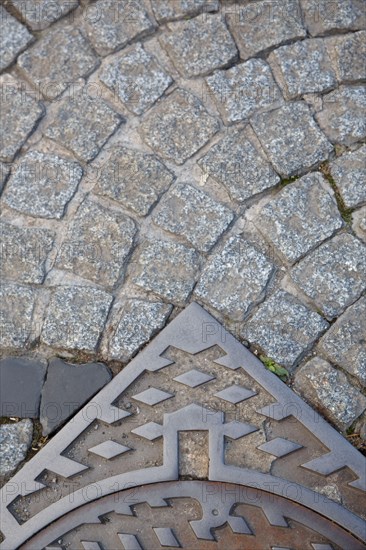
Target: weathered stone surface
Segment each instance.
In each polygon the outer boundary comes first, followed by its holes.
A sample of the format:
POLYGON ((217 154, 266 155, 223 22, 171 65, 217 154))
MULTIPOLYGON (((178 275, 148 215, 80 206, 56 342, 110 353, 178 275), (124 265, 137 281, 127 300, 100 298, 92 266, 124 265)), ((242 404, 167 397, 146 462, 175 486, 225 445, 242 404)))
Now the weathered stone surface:
POLYGON ((93 190, 97 194, 111 198, 126 207, 132 210, 137 214, 144 216, 148 213, 152 205, 157 201, 159 197, 170 185, 174 181, 174 176, 156 156, 119 146, 111 148, 108 158, 103 164, 98 174, 96 185, 93 190))
POLYGON ((252 59, 248 61, 225 71, 217 71, 211 76, 206 78, 206 82, 208 90, 207 94, 212 96, 223 119, 226 124, 237 122, 249 118, 254 112, 261 111, 277 106, 281 103, 282 95, 273 77, 270 69, 267 63, 260 59, 252 59))
POLYGON ((343 83, 352 82, 365 79, 365 66, 366 44, 366 31, 360 31, 360 32, 327 38, 324 42, 329 54, 335 68, 338 80, 343 83))
POLYGON ((19 53, 22 51, 33 41, 34 37, 29 32, 26 27, 22 24, 1 6, 0 7, 0 20, 1 24, 0 47, 0 70, 3 70, 14 62, 19 53))
POLYGON ((226 243, 222 250, 214 255, 204 270, 194 292, 195 296, 212 307, 236 320, 242 320, 249 308, 262 299, 265 293, 266 286, 273 271, 273 266, 261 250, 244 237, 238 236, 233 236, 226 243))
POLYGON ((276 171, 285 177, 301 174, 316 166, 328 157, 333 148, 314 121, 308 106, 302 102, 294 102, 272 111, 254 115, 251 120, 251 124, 276 171))
POLYGON ((219 9, 219 0, 180 0, 172 2, 168 2, 165 0, 151 0, 151 2, 154 14, 158 22, 160 23, 185 17, 190 17, 204 13, 214 12, 219 9))
POLYGON ((0 75, 0 98, 1 116, 2 120, 0 130, 0 160, 7 162, 11 162, 18 151, 35 128, 40 119, 44 113, 44 109, 41 103, 35 100, 26 90, 23 83, 8 74, 0 75))
POLYGON ((360 381, 364 385, 366 385, 366 327, 364 321, 366 317, 366 298, 364 297, 357 302, 349 307, 336 321, 322 338, 319 343, 318 348, 319 352, 325 355, 328 360, 346 370, 360 381))
POLYGON ((149 17, 144 5, 144 0, 120 0, 116 3, 115 0, 100 0, 87 7, 89 8, 84 15, 84 26, 89 37, 97 52, 101 55, 106 55, 123 47, 133 39, 140 38, 152 32, 155 28, 154 24, 149 17))
POLYGON ((297 42, 294 44, 280 47, 270 54, 268 59, 277 80, 280 84, 283 92, 286 99, 293 99, 301 96, 305 94, 329 91, 337 86, 337 80, 335 72, 332 67, 323 39, 312 39, 297 42))
POLYGON ((342 430, 346 430, 362 413, 366 407, 366 398, 353 386, 348 381, 346 375, 333 367, 327 362, 318 357, 314 357, 299 369, 295 375, 295 388, 315 407, 327 418, 342 430))
POLYGON ((202 15, 202 16, 186 21, 169 24, 170 33, 166 33, 162 34, 159 40, 161 45, 165 48, 174 65, 182 76, 189 78, 210 73, 213 70, 227 66, 236 59, 238 52, 234 41, 225 23, 222 19, 221 15, 202 15))
POLYGON ((336 90, 324 96, 323 97, 323 108, 316 115, 316 119, 319 125, 332 143, 336 143, 348 146, 355 142, 362 140, 366 135, 366 118, 359 115, 366 109, 366 95, 364 86, 355 86, 353 87, 341 86, 336 90))
POLYGON ((136 299, 129 299, 123 304, 123 308, 118 317, 117 325, 109 344, 109 355, 114 359, 126 362, 164 326, 166 320, 172 309, 171 305, 160 302, 153 302, 136 299))
POLYGON ((272 243, 283 258, 292 264, 297 260, 334 233, 338 229, 342 227, 342 219, 338 210, 333 191, 320 173, 314 173, 302 177, 301 179, 287 186, 272 200, 263 207, 254 222, 260 232, 272 243))
POLYGON ((348 234, 335 235, 329 242, 324 243, 300 262, 291 272, 291 276, 297 285, 310 297, 329 319, 336 317, 349 305, 357 299, 365 287, 366 283, 364 275, 366 271, 366 260, 365 247, 359 240, 348 234))
POLYGON ((51 100, 55 99, 67 88, 80 77, 84 77, 91 73, 98 65, 99 61, 91 46, 78 29, 70 27, 53 29, 19 57, 18 65, 46 99, 51 100))
POLYGON ((67 363, 58 358, 50 360, 45 384, 42 393, 40 413, 40 419, 43 430, 43 435, 47 435, 53 432, 70 417, 99 390, 107 384, 112 378, 110 371, 103 363, 91 363, 76 365, 67 363))
POLYGON ((347 207, 352 208, 359 206, 366 201, 366 145, 354 152, 349 152, 344 154, 330 163, 331 174, 340 192, 344 202, 347 207))
POLYGON ((83 174, 82 167, 76 162, 52 153, 46 153, 36 150, 31 150, 24 155, 9 180, 3 196, 5 203, 12 208, 31 216, 46 218, 55 218, 59 219, 63 217, 67 205, 74 195, 83 174))
POLYGON ((32 442, 33 432, 33 425, 31 419, 24 419, 19 422, 10 424, 4 424, 0 425, 0 476, 6 476, 13 472, 21 462, 25 459, 32 442))
POLYGON ((290 40, 300 39, 306 37, 306 32, 302 24, 300 8, 297 0, 283 0, 280 2, 268 2, 265 0, 242 6, 237 6, 235 11, 227 14, 227 19, 229 27, 234 36, 239 48, 241 58, 245 60, 258 54, 280 45, 290 40))
POLYGON ((361 239, 366 243, 366 205, 353 213, 352 218, 352 228, 358 237, 361 239))
POLYGON ((46 374, 47 364, 46 360, 34 359, 30 359, 26 357, 5 357, 0 362, 0 371, 1 383, 0 387, 1 417, 38 418, 39 414, 39 408, 42 388, 46 374))
POLYGON ((115 112, 103 101, 99 98, 93 98, 89 96, 86 87, 65 100, 60 105, 54 118, 45 131, 46 136, 60 143, 71 150, 76 156, 85 161, 89 161, 96 157, 100 150, 110 137, 117 129, 123 120, 122 117, 115 112))
MULTIPOLYGON (((57 0, 57 3, 53 0, 11 0, 12 4, 21 15, 29 27, 33 30, 42 30, 46 28, 50 25, 76 8, 79 4, 78 0, 57 0)), ((72 16, 70 16, 70 20, 72 21, 72 16)))
POLYGON ((136 44, 127 49, 123 50, 121 55, 104 68, 99 77, 104 84, 113 91, 121 102, 132 112, 139 115, 151 107, 164 92, 173 82, 173 79, 166 73, 153 56, 145 51, 141 44, 136 44))
POLYGON ((54 347, 83 350, 94 352, 106 321, 113 298, 110 294, 93 287, 67 286, 56 288, 49 303, 41 337, 43 342, 54 347))
POLYGON ((127 257, 131 250, 136 232, 135 224, 132 219, 119 212, 103 207, 88 198, 80 206, 72 226, 62 246, 56 262, 58 268, 67 270, 105 286, 113 286, 119 279, 127 257))
POLYGON ((10 172, 10 167, 2 162, 0 160, 0 192, 1 192, 10 172))
POLYGON ((252 344, 259 345, 266 355, 286 367, 290 368, 297 364, 303 355, 312 345, 323 331, 327 329, 329 325, 322 317, 301 303, 293 296, 283 290, 279 290, 264 302, 250 319, 243 327, 242 336, 252 344))
POLYGON ((133 281, 136 285, 141 287, 171 301, 176 304, 184 304, 192 290, 197 278, 199 257, 193 248, 186 247, 178 243, 165 241, 147 241, 142 244, 133 277, 133 281))
POLYGON ((153 214, 153 220, 157 225, 170 232, 183 237, 198 250, 207 252, 216 242, 220 236, 227 228, 233 218, 233 214, 228 208, 213 200, 210 196, 203 192, 188 184, 178 184, 166 194, 153 214))
POLYGON ((305 23, 305 25, 312 36, 323 35, 332 32, 350 30, 358 30, 366 27, 365 16, 364 0, 332 0, 330 3, 329 0, 300 0, 305 23))
POLYGON ((4 348, 23 348, 31 340, 32 332, 32 317, 37 293, 34 289, 21 285, 3 282, 0 287, 0 323, 1 327, 0 336, 0 345, 4 348))
POLYGON ((40 228, 28 228, 18 227, 4 222, 0 222, 0 231, 2 244, 0 251, 0 280, 15 280, 22 283, 32 283, 39 284, 43 282, 46 274, 46 261, 52 249, 55 235, 52 231, 40 228))
POLYGON ((219 121, 211 116, 196 96, 182 89, 177 89, 160 105, 152 111, 141 125, 141 133, 144 140, 150 147, 163 157, 173 161, 177 164, 182 164, 190 157, 205 145, 209 140, 219 129, 219 121))
POLYGON ((208 151, 209 152, 197 161, 202 170, 218 182, 224 185, 233 199, 239 202, 241 202, 279 183, 280 179, 264 156, 263 151, 259 150, 253 139, 253 137, 247 128, 242 131, 230 133, 208 151))

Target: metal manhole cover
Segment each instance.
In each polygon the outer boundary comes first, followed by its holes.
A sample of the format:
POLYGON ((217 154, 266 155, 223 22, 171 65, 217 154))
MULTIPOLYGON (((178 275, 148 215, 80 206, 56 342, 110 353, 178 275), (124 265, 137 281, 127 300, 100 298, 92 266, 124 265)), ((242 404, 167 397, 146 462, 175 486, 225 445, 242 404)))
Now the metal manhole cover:
POLYGON ((191 304, 146 348, 63 428, 2 490, 2 529, 5 539, 0 548, 4 550, 27 549, 115 550, 175 548, 204 549, 264 549, 355 550, 365 548, 365 458, 228 333, 197 304, 191 304))

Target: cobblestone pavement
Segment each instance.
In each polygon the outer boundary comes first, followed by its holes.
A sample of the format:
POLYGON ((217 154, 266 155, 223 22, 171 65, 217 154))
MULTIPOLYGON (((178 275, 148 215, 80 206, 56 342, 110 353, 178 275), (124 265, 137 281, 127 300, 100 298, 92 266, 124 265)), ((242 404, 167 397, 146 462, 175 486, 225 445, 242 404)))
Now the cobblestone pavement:
POLYGON ((366 436, 365 275, 366 271, 365 62, 366 14, 364 0, 288 0, 278 1, 186 0, 26 0, 3 0, 0 9, 2 28, 0 77, 2 121, 0 140, 1 238, 1 335, 2 416, 27 419, 4 427, 5 478, 24 459, 33 437, 33 451, 75 411, 121 370, 139 350, 192 301, 199 303, 285 380, 292 388, 360 448, 366 436), (21 441, 17 454, 12 451, 14 440, 21 441))

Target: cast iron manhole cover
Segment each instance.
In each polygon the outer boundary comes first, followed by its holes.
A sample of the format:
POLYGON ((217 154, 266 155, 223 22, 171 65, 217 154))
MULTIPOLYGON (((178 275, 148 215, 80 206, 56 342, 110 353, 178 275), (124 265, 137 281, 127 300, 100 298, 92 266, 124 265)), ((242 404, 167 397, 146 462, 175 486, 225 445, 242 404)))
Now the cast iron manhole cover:
POLYGON ((116 377, 94 398, 29 462, 2 489, 2 530, 5 538, 0 548, 4 550, 25 549, 117 550, 183 548, 192 549, 305 550, 365 549, 365 461, 362 455, 228 333, 197 304, 192 304, 173 321, 116 377))

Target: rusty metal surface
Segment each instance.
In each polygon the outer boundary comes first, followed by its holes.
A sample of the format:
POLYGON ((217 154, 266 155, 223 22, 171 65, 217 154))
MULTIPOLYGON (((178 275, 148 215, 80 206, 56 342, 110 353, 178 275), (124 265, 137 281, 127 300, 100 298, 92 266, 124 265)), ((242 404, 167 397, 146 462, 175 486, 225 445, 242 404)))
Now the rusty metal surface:
POLYGON ((4 550, 51 548, 100 549, 129 548, 206 548, 296 548, 295 531, 304 548, 324 550, 331 548, 364 548, 365 530, 365 459, 361 454, 227 332, 197 304, 192 304, 177 317, 118 375, 73 418, 2 490, 2 529, 5 539, 0 548, 4 550), (198 492, 228 485, 258 492, 265 507, 242 497, 219 504, 208 513, 198 492), (138 497, 135 513, 124 499, 131 494, 131 486, 138 497), (178 527, 175 507, 187 511, 178 527), (197 546, 192 546, 193 535, 198 540, 197 546), (284 525, 284 517, 289 518, 289 525, 284 525))

